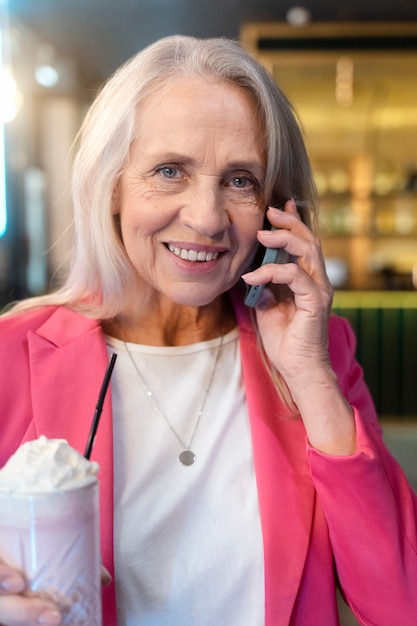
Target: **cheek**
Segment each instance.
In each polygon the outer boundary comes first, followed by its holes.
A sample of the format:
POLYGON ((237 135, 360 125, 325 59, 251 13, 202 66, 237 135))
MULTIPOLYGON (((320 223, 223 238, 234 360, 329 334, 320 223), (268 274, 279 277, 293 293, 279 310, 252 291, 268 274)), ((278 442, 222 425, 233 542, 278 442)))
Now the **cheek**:
POLYGON ((240 221, 239 234, 240 244, 245 246, 246 249, 252 249, 256 248, 258 244, 257 239, 257 231, 264 228, 265 215, 258 210, 257 214, 247 215, 240 221))
POLYGON ((162 214, 158 207, 148 202, 133 203, 123 205, 120 209, 120 220, 123 237, 132 237, 145 236, 154 232, 160 227, 162 219, 162 214))
POLYGON ((247 219, 242 223, 242 227, 239 234, 238 251, 236 258, 236 260, 240 266, 238 271, 241 272, 246 271, 249 266, 251 266, 259 248, 259 243, 257 239, 257 231, 263 228, 264 216, 260 214, 257 216, 252 216, 252 219, 247 219))
POLYGON ((151 227, 143 217, 138 210, 130 211, 126 207, 119 213, 121 239, 127 255, 132 262, 140 257, 142 252, 147 247, 146 243, 152 231, 151 227))
POLYGON ((122 236, 124 242, 128 241, 137 230, 138 222, 135 212, 130 211, 125 208, 121 209, 119 215, 121 232, 122 236))
POLYGON ((142 182, 139 183, 131 180, 126 175, 126 179, 122 178, 119 188, 119 192, 117 200, 116 210, 120 214, 122 222, 133 224, 143 218, 146 218, 147 214, 151 215, 156 213, 156 201, 155 194, 151 186, 142 182))

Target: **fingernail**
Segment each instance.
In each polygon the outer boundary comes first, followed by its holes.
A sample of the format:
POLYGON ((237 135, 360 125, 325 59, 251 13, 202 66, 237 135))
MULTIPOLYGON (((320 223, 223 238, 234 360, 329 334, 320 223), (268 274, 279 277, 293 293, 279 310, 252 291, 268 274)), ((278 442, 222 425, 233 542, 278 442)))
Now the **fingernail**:
POLYGON ((102 566, 101 571, 101 582, 103 586, 107 586, 107 585, 111 584, 112 580, 111 574, 109 572, 104 566, 102 566))
POLYGON ((18 592, 22 591, 22 579, 18 576, 13 575, 6 578, 1 581, 1 587, 5 590, 9 592, 18 592))
POLYGON ((52 609, 48 609, 41 613, 37 619, 37 623, 38 622, 42 624, 57 625, 61 623, 61 614, 56 610, 52 609))

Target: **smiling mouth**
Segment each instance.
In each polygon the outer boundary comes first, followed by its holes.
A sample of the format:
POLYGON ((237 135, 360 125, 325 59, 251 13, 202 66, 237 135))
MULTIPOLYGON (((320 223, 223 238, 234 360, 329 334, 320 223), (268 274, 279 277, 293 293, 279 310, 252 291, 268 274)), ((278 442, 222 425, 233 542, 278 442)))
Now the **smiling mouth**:
POLYGON ((215 260, 219 256, 219 252, 207 251, 199 251, 176 247, 168 244, 168 250, 176 256, 184 260, 196 262, 205 262, 215 260))

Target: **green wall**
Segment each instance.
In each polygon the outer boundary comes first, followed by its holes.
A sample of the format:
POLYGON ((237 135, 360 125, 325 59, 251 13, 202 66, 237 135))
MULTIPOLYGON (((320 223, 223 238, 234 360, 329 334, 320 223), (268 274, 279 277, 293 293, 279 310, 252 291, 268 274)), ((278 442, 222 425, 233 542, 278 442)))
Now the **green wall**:
POLYGON ((364 370, 364 376, 372 394, 380 417, 411 418, 417 419, 417 292, 335 292, 333 311, 345 317, 351 322, 357 337, 357 358, 364 370))

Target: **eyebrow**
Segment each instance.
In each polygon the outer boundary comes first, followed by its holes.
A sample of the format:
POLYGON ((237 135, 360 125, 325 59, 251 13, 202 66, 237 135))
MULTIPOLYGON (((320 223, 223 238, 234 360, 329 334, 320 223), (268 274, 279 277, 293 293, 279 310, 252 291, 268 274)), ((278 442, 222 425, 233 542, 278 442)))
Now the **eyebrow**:
POLYGON ((262 162, 258 160, 254 161, 250 160, 240 160, 238 161, 234 161, 228 164, 228 169, 233 169, 231 170, 237 169, 254 170, 262 170, 264 173, 266 169, 262 162))

